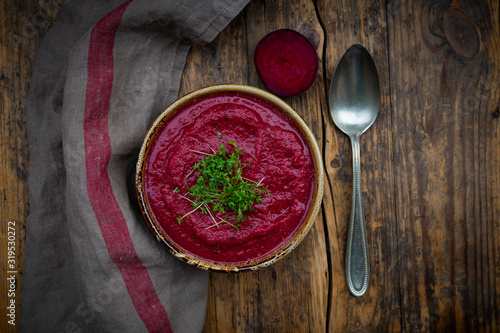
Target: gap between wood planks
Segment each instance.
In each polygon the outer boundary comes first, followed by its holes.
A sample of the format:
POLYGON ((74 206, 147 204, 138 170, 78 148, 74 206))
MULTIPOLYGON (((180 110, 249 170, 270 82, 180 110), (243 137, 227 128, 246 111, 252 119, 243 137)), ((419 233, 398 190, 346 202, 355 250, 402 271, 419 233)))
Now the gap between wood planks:
MULTIPOLYGON (((324 235, 327 259, 328 279, 328 286, 327 309, 325 323, 325 332, 330 332, 330 324, 332 305, 333 275, 331 252, 331 247, 328 230, 328 222, 326 217, 324 204, 321 204, 323 225, 325 230, 324 235)), ((326 72, 326 48, 328 36, 318 8, 317 0, 313 1, 316 16, 324 35, 324 40, 321 52, 322 54, 323 87, 325 95, 327 106, 329 105, 328 82, 326 72)), ((323 135, 322 155, 323 163, 323 168, 326 170, 326 162, 324 157, 326 153, 326 135, 323 135)), ((336 223, 335 205, 332 199, 334 222, 336 223)), ((325 110, 321 113, 323 125, 326 123, 325 116, 325 110)), ((329 174, 326 172, 325 176, 329 184, 330 182, 329 174)), ((330 195, 333 199, 333 195, 330 189, 330 195)))
MULTIPOLYGON (((325 239, 328 269, 328 297, 327 301, 326 332, 330 331, 331 312, 332 310, 333 274, 331 244, 329 234, 328 222, 326 217, 324 204, 321 209, 322 209, 323 224, 325 232, 325 239)), ((324 41, 322 51, 322 56, 323 86, 327 108, 329 105, 329 83, 326 62, 327 42, 329 38, 329 34, 322 19, 318 6, 317 0, 313 0, 316 16, 324 35, 324 41)), ((401 282, 401 268, 398 261, 396 262, 399 281, 398 285, 400 318, 400 327, 405 331, 403 316, 403 298, 401 282)), ((326 135, 323 135, 323 145, 322 147, 323 165, 326 171, 326 148, 327 144, 326 139, 326 135)), ((392 115, 392 99, 391 84, 388 87, 389 98, 387 107, 392 115)), ((390 54, 386 51, 385 58, 388 64, 387 68, 389 79, 391 77, 390 54)), ((328 121, 329 113, 326 109, 322 111, 322 120, 324 125, 328 121)), ((335 204, 332 199, 333 216, 335 225, 337 228, 337 220, 335 208, 335 204)), ((390 41, 389 30, 386 28, 386 50, 388 50, 390 41)), ((398 221, 396 202, 393 203, 395 220, 398 221)), ((327 172, 325 176, 329 184, 332 184, 330 176, 327 172)), ((399 242, 396 242, 396 253, 399 253, 399 242)), ((396 235, 399 235, 398 226, 396 222, 396 235)), ((384 11, 388 12, 387 3, 386 1, 384 11)), ((330 195, 333 199, 333 194, 330 186, 330 195)), ((389 26, 388 17, 386 17, 386 24, 389 26)), ((393 185, 396 191, 396 181, 393 185)), ((390 132, 393 133, 392 126, 392 122, 390 132)), ((395 158, 393 149, 393 161, 395 158)))

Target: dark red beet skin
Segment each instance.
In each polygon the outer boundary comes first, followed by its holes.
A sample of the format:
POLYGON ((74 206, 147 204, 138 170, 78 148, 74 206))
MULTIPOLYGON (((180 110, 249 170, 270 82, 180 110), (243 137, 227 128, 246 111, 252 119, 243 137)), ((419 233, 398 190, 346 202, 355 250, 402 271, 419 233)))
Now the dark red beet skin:
POLYGON ((286 97, 296 96, 307 90, 314 81, 317 75, 318 67, 318 60, 316 52, 313 46, 307 38, 301 34, 293 30, 287 29, 282 29, 273 32, 264 37, 257 46, 255 51, 254 58, 257 72, 262 82, 269 91, 279 96, 286 97))

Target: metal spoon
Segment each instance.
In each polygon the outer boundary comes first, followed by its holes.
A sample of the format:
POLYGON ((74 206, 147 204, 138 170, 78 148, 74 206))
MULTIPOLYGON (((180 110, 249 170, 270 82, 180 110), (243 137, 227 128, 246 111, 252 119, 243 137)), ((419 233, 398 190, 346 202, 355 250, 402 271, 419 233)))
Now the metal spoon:
POLYGON ((346 278, 350 292, 355 296, 361 296, 366 292, 369 283, 370 267, 368 247, 362 200, 360 161, 360 137, 374 122, 378 115, 380 107, 380 87, 377 69, 371 56, 367 49, 362 44, 354 44, 344 53, 337 66, 331 82, 329 100, 331 117, 338 128, 350 137, 353 151, 353 189, 351 214, 347 244, 346 259, 346 278))

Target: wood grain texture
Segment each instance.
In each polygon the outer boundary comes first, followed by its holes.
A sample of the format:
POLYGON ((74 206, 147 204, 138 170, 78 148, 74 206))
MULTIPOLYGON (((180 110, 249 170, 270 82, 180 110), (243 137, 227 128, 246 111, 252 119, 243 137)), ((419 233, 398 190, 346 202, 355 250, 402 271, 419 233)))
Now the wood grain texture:
POLYGON ((499 126, 497 110, 500 96, 498 2, 453 1, 439 3, 424 1, 405 5, 398 2, 388 3, 390 81, 393 127, 395 185, 398 226, 401 300, 403 327, 408 330, 435 331, 497 331, 499 322, 498 304, 499 298, 498 252, 499 218, 499 126))
POLYGON ((46 32, 54 21, 62 4, 62 0, 5 0, 0 3, 0 136, 1 143, 0 150, 0 187, 2 191, 2 202, 0 206, 0 280, 2 284, 0 291, 0 332, 17 332, 19 306, 19 287, 22 280, 22 271, 24 259, 25 224, 29 211, 27 186, 27 180, 29 169, 29 150, 26 132, 26 98, 34 62, 37 50, 46 32), (9 325, 6 306, 11 299, 8 294, 10 285, 6 279, 15 274, 16 284, 15 296, 16 314, 15 325, 9 325), (9 235, 9 221, 15 222, 15 268, 8 266, 9 235), (9 271, 18 272, 13 275, 9 271))
MULTIPOLYGON (((180 95, 208 85, 224 83, 240 83, 264 88, 255 71, 252 54, 258 41, 268 33, 281 28, 297 29, 312 41, 317 50, 320 66, 317 79, 305 94, 284 100, 297 110, 312 129, 322 150, 326 174, 323 207, 312 230, 300 246, 289 255, 272 266, 259 271, 240 274, 210 273, 205 332, 449 332, 496 332, 500 324, 500 95, 500 6, 497 0, 412 1, 282 0, 253 0, 211 44, 193 46, 188 56, 181 83, 180 95), (361 138, 361 156, 363 199, 371 259, 371 279, 367 294, 360 298, 351 297, 345 282, 345 249, 351 206, 352 176, 351 147, 348 137, 335 127, 328 112, 328 90, 335 66, 345 50, 355 42, 363 43, 372 54, 379 71, 382 90, 381 110, 377 121, 361 138)), ((24 222, 28 213, 26 182, 29 158, 25 124, 25 101, 36 50, 60 8, 61 0, 4 0, 0 6, 1 170, 2 203, 0 232, 1 278, 0 302, 6 303, 7 222, 16 220, 18 286, 21 279, 24 239, 24 222)), ((0 331, 17 332, 16 327, 7 324, 3 303, 0 307, 0 331)))
MULTIPOLYGON (((325 331, 328 296, 328 266, 321 213, 313 228, 301 245, 288 256, 271 267, 255 272, 232 275, 211 273, 209 284, 209 299, 204 332, 251 332, 274 331, 278 332, 325 331)), ((284 1, 270 2, 254 1, 249 4, 241 14, 210 45, 194 46, 188 58, 183 75, 181 95, 206 85, 226 83, 247 84, 264 88, 256 73, 253 60, 253 53, 256 45, 266 34, 281 28, 290 28, 299 31, 312 40, 321 55, 323 44, 323 33, 318 21, 314 5, 311 1, 284 1)), ((322 148, 322 121, 325 97, 322 75, 318 75, 317 79, 311 88, 303 95, 285 100, 299 112, 314 132, 319 144, 322 148)))
POLYGON ((326 35, 325 52, 325 83, 327 90, 335 68, 345 50, 354 43, 362 43, 370 51, 378 68, 381 87, 381 106, 379 114, 373 126, 361 136, 361 177, 363 201, 369 247, 371 270, 369 287, 366 294, 360 298, 354 298, 347 289, 345 278, 345 252, 351 209, 352 187, 352 153, 349 138, 334 125, 329 114, 325 116, 325 163, 331 200, 325 207, 332 264, 332 280, 333 286, 330 296, 332 304, 329 323, 330 331, 398 331, 402 329, 400 319, 401 313, 399 288, 393 283, 399 279, 397 255, 397 224, 394 208, 395 203, 393 170, 392 123, 390 99, 386 15, 384 1, 318 1, 318 9, 326 35))

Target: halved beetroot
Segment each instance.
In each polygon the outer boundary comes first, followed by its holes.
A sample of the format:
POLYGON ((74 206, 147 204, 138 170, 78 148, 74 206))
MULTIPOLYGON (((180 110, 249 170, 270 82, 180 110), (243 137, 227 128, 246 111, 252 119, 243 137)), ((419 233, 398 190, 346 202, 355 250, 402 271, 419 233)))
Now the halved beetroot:
POLYGON ((314 81, 317 75, 318 67, 318 58, 315 49, 308 39, 298 32, 288 29, 281 29, 270 33, 259 42, 255 50, 254 59, 257 72, 261 80, 267 89, 278 96, 287 97, 298 95, 307 90, 314 81))

